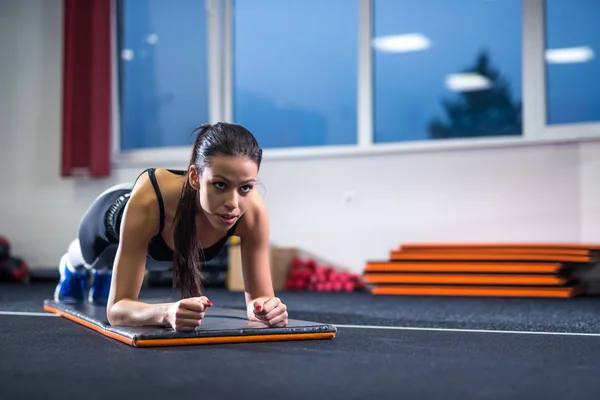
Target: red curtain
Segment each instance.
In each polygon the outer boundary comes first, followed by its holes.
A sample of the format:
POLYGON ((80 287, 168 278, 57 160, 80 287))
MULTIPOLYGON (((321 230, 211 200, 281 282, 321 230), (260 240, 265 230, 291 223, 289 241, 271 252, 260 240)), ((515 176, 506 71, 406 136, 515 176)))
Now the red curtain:
POLYGON ((98 177, 110 175, 111 139, 111 0, 64 0, 63 102, 62 155, 61 176, 68 176, 84 174, 98 177))

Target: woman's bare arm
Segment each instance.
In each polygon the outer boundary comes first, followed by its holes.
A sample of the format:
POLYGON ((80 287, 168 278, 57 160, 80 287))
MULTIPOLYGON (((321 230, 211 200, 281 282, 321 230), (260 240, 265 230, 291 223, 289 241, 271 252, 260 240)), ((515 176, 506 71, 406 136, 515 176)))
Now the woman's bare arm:
POLYGON ((125 210, 121 224, 120 241, 113 267, 113 273, 109 297, 107 305, 107 317, 110 325, 126 325, 130 326, 153 325, 167 325, 167 316, 170 303, 164 304, 149 304, 138 301, 138 297, 141 289, 145 273, 147 248, 149 240, 158 232, 158 212, 156 201, 152 201, 151 197, 141 190, 137 193, 134 192, 125 210))
POLYGON ((253 307, 253 303, 258 300, 267 300, 274 297, 274 293, 271 274, 270 261, 270 234, 269 219, 263 199, 257 195, 252 208, 243 216, 235 233, 241 238, 241 252, 243 276, 245 287, 245 296, 249 318, 254 320, 253 307))

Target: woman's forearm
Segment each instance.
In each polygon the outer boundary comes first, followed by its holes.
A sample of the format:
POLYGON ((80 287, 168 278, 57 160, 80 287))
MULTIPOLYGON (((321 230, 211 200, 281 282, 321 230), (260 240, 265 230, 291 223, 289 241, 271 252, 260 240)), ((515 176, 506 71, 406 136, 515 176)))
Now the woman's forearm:
POLYGON ((150 304, 128 299, 122 299, 112 305, 107 311, 107 317, 111 325, 116 326, 165 326, 169 325, 168 318, 168 311, 171 303, 150 304))

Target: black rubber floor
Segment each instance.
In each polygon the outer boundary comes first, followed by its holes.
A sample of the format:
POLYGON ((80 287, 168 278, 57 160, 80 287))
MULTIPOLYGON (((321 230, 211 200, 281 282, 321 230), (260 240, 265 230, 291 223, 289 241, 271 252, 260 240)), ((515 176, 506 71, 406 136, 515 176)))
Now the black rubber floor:
MULTIPOLYGON (((62 318, 36 316, 10 315, 0 314, 0 393, 2 398, 53 399, 81 398, 90 399, 162 399, 166 398, 235 399, 321 399, 530 399, 534 396, 546 399, 599 399, 600 394, 600 336, 453 331, 449 330, 409 330, 338 327, 338 337, 330 340, 138 349, 129 347, 62 318)), ((600 334, 600 299, 545 300, 373 297, 365 293, 281 293, 292 318, 339 324, 519 331, 583 332, 600 334)), ((0 285, 0 311, 43 312, 41 302, 52 295, 53 284, 26 285, 0 285)), ((218 307, 243 308, 243 295, 213 288, 207 294, 218 307)), ((175 293, 164 289, 144 291, 144 298, 177 299, 175 293)))

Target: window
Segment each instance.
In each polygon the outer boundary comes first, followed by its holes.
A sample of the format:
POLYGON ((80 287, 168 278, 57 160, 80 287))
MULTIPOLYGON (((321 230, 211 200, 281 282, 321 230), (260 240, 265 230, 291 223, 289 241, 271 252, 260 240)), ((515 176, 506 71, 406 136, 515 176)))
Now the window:
MULTIPOLYGON (((443 139, 517 137, 536 139, 586 137, 597 137, 600 118, 600 27, 595 20, 600 13, 600 0, 530 0, 316 0, 290 1, 262 0, 177 0, 177 6, 170 0, 117 0, 120 150, 190 146, 194 128, 208 121, 229 120, 250 128, 264 149, 298 149, 298 154, 312 154, 310 147, 333 147, 332 153, 368 150, 373 145, 416 141, 429 142, 443 139)), ((119 160, 142 160, 157 153, 131 152, 118 155, 119 160)))
POLYGON ((209 115, 206 17, 205 2, 196 0, 177 0, 175 6, 172 0, 121 0, 119 9, 120 119, 121 123, 120 136, 122 150, 189 145, 192 139, 192 130, 199 125, 208 121, 209 115))
POLYGON ((600 61, 598 57, 600 53, 600 27, 597 20, 600 15, 600 2, 596 0, 580 0, 576 1, 554 0, 546 0, 545 12, 546 30, 547 121, 548 125, 600 121, 600 61))
POLYGON ((462 0, 373 0, 373 83, 374 141, 379 143, 417 140, 522 135, 522 81, 522 0, 484 1, 462 0))
POLYGON ((359 9, 357 0, 313 0, 291 1, 265 0, 235 0, 233 10, 233 118, 235 122, 243 125, 255 134, 263 148, 357 144, 357 95, 358 13, 359 9))

